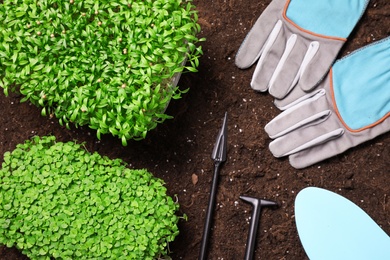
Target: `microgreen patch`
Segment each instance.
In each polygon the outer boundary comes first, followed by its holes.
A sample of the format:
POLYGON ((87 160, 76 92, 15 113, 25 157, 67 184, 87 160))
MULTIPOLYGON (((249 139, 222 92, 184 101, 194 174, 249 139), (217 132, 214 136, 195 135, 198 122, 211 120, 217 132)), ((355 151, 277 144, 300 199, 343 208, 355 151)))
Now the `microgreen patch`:
POLYGON ((202 53, 201 46, 195 46, 200 40, 195 35, 201 30, 197 22, 197 14, 190 0, 146 0, 142 1, 128 0, 105 1, 91 0, 41 0, 37 1, 23 0, 4 0, 0 7, 0 84, 6 93, 19 90, 24 96, 23 101, 29 100, 34 104, 42 107, 42 114, 56 116, 62 125, 86 125, 97 130, 97 136, 109 133, 120 138, 125 146, 128 139, 141 139, 160 122, 171 117, 163 113, 171 98, 180 98, 181 92, 176 85, 176 77, 185 70, 195 72, 199 64, 199 57, 202 53))
POLYGON ((178 233, 178 218, 175 214, 179 206, 167 195, 162 180, 154 177, 147 170, 134 170, 127 168, 123 161, 118 159, 112 160, 95 153, 91 154, 74 142, 56 142, 54 137, 35 137, 31 140, 19 145, 14 151, 5 153, 0 176, 0 244, 15 246, 32 259, 153 259, 167 254, 167 243, 174 240, 178 233))

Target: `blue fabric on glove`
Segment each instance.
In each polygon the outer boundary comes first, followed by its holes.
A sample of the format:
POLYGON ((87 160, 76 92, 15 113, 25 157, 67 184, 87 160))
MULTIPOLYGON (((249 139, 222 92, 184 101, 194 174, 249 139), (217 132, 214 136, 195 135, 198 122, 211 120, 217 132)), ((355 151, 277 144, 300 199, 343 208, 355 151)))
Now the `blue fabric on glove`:
POLYGON ((389 100, 390 94, 389 84, 390 80, 390 55, 388 55, 390 50, 390 38, 386 39, 355 52, 336 62, 333 67, 333 89, 334 97, 338 111, 343 121, 351 130, 356 131, 374 124, 378 122, 385 117, 390 109, 390 104, 389 100), (356 64, 359 64, 359 72, 350 69, 356 64), (350 84, 350 82, 359 82, 359 90, 355 84, 350 84))
POLYGON ((369 1, 370 0, 295 0, 291 0, 286 11, 286 16, 297 25, 304 29, 314 33, 334 37, 347 38, 362 15, 369 1))

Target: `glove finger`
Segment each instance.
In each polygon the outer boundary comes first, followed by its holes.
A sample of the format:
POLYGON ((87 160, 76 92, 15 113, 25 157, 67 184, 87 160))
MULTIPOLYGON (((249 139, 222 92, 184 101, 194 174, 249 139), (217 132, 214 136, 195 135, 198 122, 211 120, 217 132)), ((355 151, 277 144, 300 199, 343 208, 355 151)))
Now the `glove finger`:
POLYGON ((326 121, 323 123, 318 125, 306 127, 290 133, 283 136, 275 140, 270 143, 269 148, 272 154, 276 157, 282 157, 298 153, 317 146, 321 145, 322 150, 323 145, 331 140, 338 138, 344 134, 344 128, 339 128, 331 129, 329 124, 327 126, 326 121))
MULTIPOLYGON (((309 91, 316 87, 327 74, 329 71, 345 41, 341 40, 329 39, 322 39, 318 47, 318 51, 310 58, 310 54, 306 62, 307 63, 302 69, 300 73, 300 77, 297 85, 305 91, 309 91)), ((316 43, 315 41, 311 43, 316 43)))
POLYGON ((299 38, 295 33, 289 39, 286 46, 285 51, 282 56, 279 63, 274 72, 269 84, 269 93, 277 99, 281 99, 285 97, 297 83, 299 79, 301 72, 303 71, 310 60, 315 54, 317 52, 319 43, 317 42, 310 42, 308 45, 308 42, 299 38))
POLYGON ((314 91, 308 93, 304 91, 299 87, 296 86, 289 94, 282 99, 276 99, 274 100, 274 104, 278 109, 282 110, 286 110, 298 103, 309 98, 314 94, 318 92, 319 91, 314 91))
POLYGON ((287 134, 300 128, 305 127, 311 125, 318 124, 326 119, 331 113, 328 106, 327 100, 325 94, 325 90, 321 89, 316 94, 305 100, 303 100, 280 114, 271 121, 265 126, 265 130, 270 137, 274 139, 287 134))
POLYGON ((253 75, 252 77, 251 86, 254 90, 261 91, 263 92, 267 90, 272 76, 285 50, 286 44, 286 40, 289 36, 285 34, 287 33, 283 25, 283 23, 280 19, 276 24, 267 41, 262 52, 253 75))
POLYGON ((272 27, 268 25, 271 23, 267 23, 267 27, 263 25, 261 20, 259 18, 253 27, 244 40, 237 53, 235 59, 235 63, 238 68, 245 69, 253 65, 265 51, 267 44, 271 44, 278 32, 280 31, 281 23, 280 21, 274 21, 272 27))
POLYGON ((343 153, 348 148, 343 146, 341 150, 340 144, 343 144, 337 139, 328 141, 320 146, 315 146, 308 149, 303 150, 300 152, 293 154, 289 155, 289 161, 292 166, 297 169, 302 169, 337 155, 343 153))
POLYGON ((257 20, 245 38, 237 52, 235 59, 235 63, 238 68, 244 69, 248 68, 254 64, 259 58, 270 35, 278 21, 278 15, 283 9, 286 0, 273 0, 257 20))

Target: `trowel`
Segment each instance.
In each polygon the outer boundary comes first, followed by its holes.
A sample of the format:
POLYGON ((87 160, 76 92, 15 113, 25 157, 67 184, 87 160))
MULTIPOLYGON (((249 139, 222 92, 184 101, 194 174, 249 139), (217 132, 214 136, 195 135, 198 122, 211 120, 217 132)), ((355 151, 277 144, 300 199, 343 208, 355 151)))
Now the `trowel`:
POLYGON ((335 193, 324 189, 313 187, 309 187, 300 191, 297 196, 295 202, 295 216, 299 237, 307 255, 312 260, 364 260, 371 259, 380 260, 390 259, 390 238, 368 214, 355 204, 346 198, 335 193))

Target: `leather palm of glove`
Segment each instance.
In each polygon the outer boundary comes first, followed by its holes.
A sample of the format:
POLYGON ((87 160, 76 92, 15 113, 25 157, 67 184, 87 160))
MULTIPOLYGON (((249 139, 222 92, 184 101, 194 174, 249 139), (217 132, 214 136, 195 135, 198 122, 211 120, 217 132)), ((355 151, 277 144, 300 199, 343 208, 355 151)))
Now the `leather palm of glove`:
POLYGON ((251 86, 254 90, 261 91, 268 90, 271 95, 278 99, 282 99, 295 87, 299 87, 306 91, 311 90, 324 78, 346 40, 366 9, 369 0, 273 0, 258 19, 244 40, 236 55, 235 62, 238 67, 244 69, 250 67, 257 61, 257 65, 251 81, 251 86))
POLYGON ((296 168, 303 168, 344 152, 348 149, 371 139, 390 130, 390 37, 383 40, 359 49, 335 63, 326 78, 311 92, 288 104, 284 104, 287 109, 280 114, 264 127, 269 136, 275 140, 270 143, 269 148, 275 157, 289 156, 290 164, 296 168))

